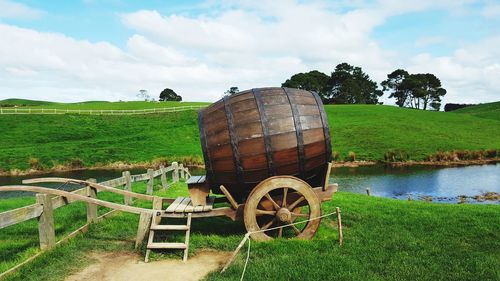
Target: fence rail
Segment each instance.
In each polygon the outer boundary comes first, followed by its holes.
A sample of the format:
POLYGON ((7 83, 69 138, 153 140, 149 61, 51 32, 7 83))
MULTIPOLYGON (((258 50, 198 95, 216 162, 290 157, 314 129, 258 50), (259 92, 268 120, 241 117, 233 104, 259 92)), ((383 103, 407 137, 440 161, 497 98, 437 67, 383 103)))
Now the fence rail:
MULTIPOLYGON (((37 194, 37 203, 16 209, 3 212, 0 213, 0 229, 32 219, 38 218, 38 225, 40 240, 40 246, 41 250, 53 248, 56 244, 53 217, 53 210, 73 203, 76 200, 62 196, 50 196, 46 194, 37 194)), ((124 191, 132 191, 131 186, 131 182, 147 181, 147 188, 146 193, 152 196, 153 190, 154 179, 160 176, 162 189, 167 189, 170 185, 167 179, 167 173, 171 172, 172 183, 176 183, 181 179, 186 179, 191 176, 188 168, 174 161, 170 166, 166 167, 160 166, 159 170, 148 169, 145 174, 131 175, 129 171, 124 171, 121 177, 98 183, 102 185, 113 188, 122 186, 124 191)), ((97 213, 97 205, 88 203, 86 206, 87 210, 87 223, 79 229, 87 228, 89 224, 98 220, 97 213)), ((86 196, 92 198, 96 198, 98 192, 102 192, 107 190, 99 190, 86 185, 86 187, 72 191, 74 194, 86 196)), ((124 194, 124 204, 129 206, 132 202, 132 198, 124 194)))
POLYGON ((0 114, 46 114, 51 115, 70 114, 93 115, 128 115, 147 114, 162 113, 177 112, 193 110, 197 110, 206 107, 206 105, 194 105, 190 106, 169 107, 159 108, 144 109, 130 110, 109 110, 87 109, 78 110, 76 109, 55 109, 33 108, 6 108, 0 107, 0 114))

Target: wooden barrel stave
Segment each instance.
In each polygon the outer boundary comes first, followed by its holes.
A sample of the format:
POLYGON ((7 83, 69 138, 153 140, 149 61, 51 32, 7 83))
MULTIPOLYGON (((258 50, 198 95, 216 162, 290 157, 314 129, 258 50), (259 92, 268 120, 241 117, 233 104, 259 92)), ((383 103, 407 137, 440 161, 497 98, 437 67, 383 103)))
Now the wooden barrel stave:
POLYGON ((202 145, 207 171, 207 177, 213 191, 219 193, 218 186, 223 183, 239 202, 251 191, 254 186, 267 177, 275 175, 292 175, 297 176, 315 185, 321 182, 325 172, 326 163, 330 160, 331 154, 328 126, 322 105, 315 94, 301 90, 285 88, 264 88, 245 91, 217 102, 199 113, 200 130, 202 145))

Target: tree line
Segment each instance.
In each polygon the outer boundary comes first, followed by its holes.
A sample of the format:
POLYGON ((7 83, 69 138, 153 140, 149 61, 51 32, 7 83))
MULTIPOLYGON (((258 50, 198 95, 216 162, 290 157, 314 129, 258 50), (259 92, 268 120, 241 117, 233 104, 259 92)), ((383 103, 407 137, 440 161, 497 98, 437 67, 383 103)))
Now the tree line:
MULTIPOLYGON (((371 79, 360 67, 351 65, 345 62, 337 65, 331 75, 315 70, 305 73, 297 73, 282 83, 282 87, 286 87, 302 89, 317 92, 324 104, 383 104, 379 100, 385 93, 389 94, 389 98, 395 100, 395 104, 401 107, 406 107, 425 110, 430 109, 439 110, 441 106, 442 97, 446 94, 446 90, 442 87, 441 82, 434 74, 428 73, 420 73, 412 74, 403 69, 397 69, 387 75, 387 79, 383 81, 379 84, 371 79)), ((159 101, 182 101, 182 97, 169 88, 165 88, 160 94, 159 101)), ((232 86, 223 95, 232 95, 239 92, 238 87, 232 86)), ((141 90, 140 97, 148 100, 149 96, 145 90, 141 90)))
POLYGON ((305 73, 299 73, 292 76, 281 85, 287 87, 303 89, 317 92, 324 104, 381 104, 379 99, 385 92, 389 93, 389 98, 395 99, 396 106, 407 107, 426 110, 430 107, 435 110, 439 110, 441 106, 441 98, 446 94, 446 90, 442 87, 441 82, 435 75, 428 73, 409 74, 406 70, 400 69, 395 70, 387 75, 387 79, 380 83, 381 89, 378 84, 374 81, 363 71, 361 67, 353 66, 347 63, 340 63, 335 68, 333 72, 329 75, 315 70, 305 73))

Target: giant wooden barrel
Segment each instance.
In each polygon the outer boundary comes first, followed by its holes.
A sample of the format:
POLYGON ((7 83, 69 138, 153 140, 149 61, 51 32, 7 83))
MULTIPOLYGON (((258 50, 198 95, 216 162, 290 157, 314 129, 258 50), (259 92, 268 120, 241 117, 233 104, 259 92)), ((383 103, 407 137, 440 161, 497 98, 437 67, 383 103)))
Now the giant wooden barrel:
POLYGON ((224 98, 199 112, 199 120, 200 137, 206 170, 208 184, 214 193, 220 193, 219 186, 224 185, 238 202, 243 202, 255 186, 264 179, 277 175, 291 175, 303 179, 312 186, 322 185, 326 171, 327 164, 331 158, 331 144, 328 124, 322 101, 316 93, 292 88, 262 88, 244 91, 224 98))

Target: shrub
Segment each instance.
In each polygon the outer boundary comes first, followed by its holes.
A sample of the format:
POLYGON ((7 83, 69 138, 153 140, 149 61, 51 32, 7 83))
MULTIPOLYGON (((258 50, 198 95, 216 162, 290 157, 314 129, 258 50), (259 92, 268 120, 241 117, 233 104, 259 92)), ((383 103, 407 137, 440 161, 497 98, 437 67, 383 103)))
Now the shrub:
POLYGON ((67 163, 66 161, 66 166, 73 169, 84 168, 85 165, 84 164, 83 160, 82 160, 78 158, 72 158, 74 159, 70 159, 67 163))
POLYGON ((31 169, 34 170, 41 170, 43 169, 40 163, 39 159, 31 157, 28 161, 28 163, 31 169))
POLYGON ((409 154, 404 151, 400 150, 388 150, 384 155, 384 160, 387 162, 401 162, 408 161, 409 159, 409 154))
POLYGON ((352 161, 352 162, 356 160, 356 156, 355 152, 350 151, 348 154, 348 161, 352 161))
POLYGON ((498 155, 498 150, 494 149, 490 149, 485 151, 485 157, 488 158, 496 158, 498 155))
POLYGON ((333 161, 339 161, 340 159, 340 153, 337 151, 333 151, 332 153, 332 157, 333 161))

